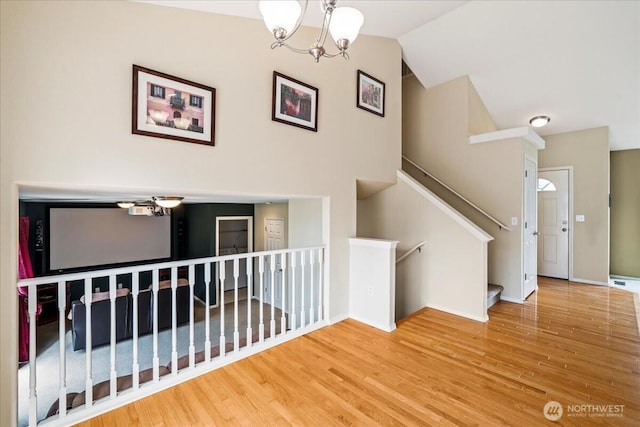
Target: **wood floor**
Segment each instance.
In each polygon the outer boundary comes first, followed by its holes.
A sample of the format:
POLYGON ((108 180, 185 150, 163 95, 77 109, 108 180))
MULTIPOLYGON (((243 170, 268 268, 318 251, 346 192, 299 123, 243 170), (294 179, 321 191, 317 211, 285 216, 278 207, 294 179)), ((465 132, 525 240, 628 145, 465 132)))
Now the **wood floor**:
POLYGON ((85 426, 137 425, 141 426, 284 425, 362 425, 366 426, 421 425, 491 426, 582 425, 640 426, 640 341, 633 294, 626 291, 539 278, 540 289, 523 305, 501 302, 490 309, 490 322, 480 323, 429 309, 423 310, 401 322, 393 333, 385 333, 351 320, 325 328, 88 421, 85 426), (562 405, 564 414, 557 423, 545 420, 543 406, 552 399, 562 405), (602 411, 587 407, 570 408, 566 405, 623 405, 621 417, 613 417, 610 410, 602 411))

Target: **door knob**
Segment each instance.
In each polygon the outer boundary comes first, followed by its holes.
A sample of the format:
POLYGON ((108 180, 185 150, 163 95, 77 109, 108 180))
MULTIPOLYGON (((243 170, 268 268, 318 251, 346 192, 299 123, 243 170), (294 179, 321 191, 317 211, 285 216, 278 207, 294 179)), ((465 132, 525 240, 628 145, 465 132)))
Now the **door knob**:
POLYGON ((564 226, 562 229, 563 232, 566 232, 567 230, 566 226, 565 228, 564 226))
POLYGON ((535 236, 537 236, 539 233, 536 231, 535 230, 532 234, 535 236))

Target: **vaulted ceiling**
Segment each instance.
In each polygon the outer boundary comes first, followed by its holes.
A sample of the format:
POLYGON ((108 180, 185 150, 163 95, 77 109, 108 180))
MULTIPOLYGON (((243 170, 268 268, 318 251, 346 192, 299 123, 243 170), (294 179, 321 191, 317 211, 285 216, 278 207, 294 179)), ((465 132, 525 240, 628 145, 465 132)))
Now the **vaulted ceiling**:
MULTIPOLYGON (((424 86, 428 88, 464 75, 469 76, 499 128, 525 127, 532 116, 543 114, 551 116, 549 125, 537 131, 541 136, 609 125, 611 150, 640 148, 640 1, 628 1, 361 1, 338 0, 338 6, 357 7, 366 17, 361 33, 398 39, 403 49, 403 58, 424 86)), ((155 4, 261 19, 257 1, 146 1, 155 4)), ((303 25, 319 26, 321 22, 319 1, 310 1, 303 25)), ((351 49, 351 55, 357 55, 357 40, 351 49)))

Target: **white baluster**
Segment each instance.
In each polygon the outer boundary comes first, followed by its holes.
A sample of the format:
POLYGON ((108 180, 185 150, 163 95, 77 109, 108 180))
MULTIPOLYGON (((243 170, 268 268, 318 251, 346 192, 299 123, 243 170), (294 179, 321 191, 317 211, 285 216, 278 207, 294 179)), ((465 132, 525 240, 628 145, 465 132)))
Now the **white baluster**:
POLYGON ((296 274, 297 252, 291 252, 291 269, 292 267, 291 275, 292 279, 291 288, 291 329, 292 331, 297 329, 296 298, 296 284, 297 286, 296 274))
POLYGON ((239 324, 238 315, 238 295, 239 273, 239 259, 234 259, 233 267, 234 281, 234 351, 238 352, 239 348, 239 335, 238 322, 239 324))
POLYGON ((65 316, 66 308, 66 283, 63 281, 59 281, 58 286, 59 334, 59 406, 59 417, 61 418, 66 415, 66 395, 67 391, 66 364, 66 342, 65 338, 66 330, 65 316))
POLYGON ((226 351, 225 324, 224 301, 224 291, 225 271, 225 267, 226 261, 221 261, 218 263, 219 269, 220 291, 219 290, 220 298, 220 330, 219 351, 219 355, 224 358, 226 351))
POLYGON ((318 293, 318 321, 322 321, 324 317, 323 308, 323 299, 324 279, 323 281, 324 273, 324 252, 323 248, 319 248, 318 251, 319 276, 318 293))
POLYGON ((171 267, 171 275, 172 313, 172 328, 171 332, 172 342, 172 351, 171 355, 172 365, 172 375, 176 375, 178 367, 177 339, 177 271, 177 267, 171 267))
POLYGON ((113 398, 117 395, 117 383, 116 360, 116 291, 117 287, 115 275, 109 275, 109 293, 111 306, 110 307, 110 361, 110 397, 113 398))
POLYGON ((86 369, 85 394, 85 407, 88 408, 93 405, 93 391, 92 368, 92 334, 91 336, 92 324, 91 320, 92 318, 92 284, 91 279, 87 278, 84 280, 85 296, 85 323, 86 327, 85 344, 86 369))
POLYGON ((287 267, 286 269, 287 260, 286 253, 282 253, 281 258, 282 281, 281 304, 281 334, 284 334, 286 331, 286 287, 287 267))
POLYGON ((36 338, 36 324, 37 302, 37 285, 28 285, 28 301, 29 323, 29 385, 30 394, 29 401, 29 426, 36 426, 37 422, 37 392, 36 369, 36 351, 37 347, 36 338))
POLYGON ((301 320, 300 325, 302 328, 305 327, 306 323, 305 300, 305 286, 306 288, 305 279, 305 252, 301 251, 300 255, 302 256, 300 261, 301 265, 301 310, 300 314, 301 320))
POLYGON ((139 368, 138 353, 139 349, 138 347, 139 325, 139 306, 138 302, 139 290, 139 272, 132 272, 132 288, 133 320, 132 318, 133 326, 133 335, 132 342, 133 346, 132 359, 132 373, 133 389, 136 390, 139 388, 139 368))
POLYGON ((253 269, 253 257, 247 259, 246 264, 247 286, 247 298, 246 302, 247 306, 247 319, 246 344, 249 348, 252 344, 253 339, 252 334, 253 334, 251 320, 252 322, 251 304, 253 289, 252 271, 253 269))
POLYGON ((190 309, 189 328, 189 367, 192 368, 195 366, 195 356, 194 333, 194 295, 195 273, 195 267, 193 264, 188 266, 188 277, 190 292, 189 305, 190 309))
POLYGON ((271 278, 270 283, 270 290, 271 302, 270 300, 271 307, 270 312, 271 316, 270 323, 270 338, 275 338, 275 305, 275 296, 276 286, 275 279, 276 255, 272 254, 270 257, 270 274, 271 278))
POLYGON ((203 265, 204 271, 205 297, 205 361, 210 363, 211 357, 211 351, 210 328, 210 293, 211 271, 211 263, 206 263, 203 265))
POLYGON ((159 273, 158 269, 153 269, 152 273, 153 311, 153 356, 152 360, 153 366, 153 381, 156 382, 159 380, 159 370, 158 341, 158 302, 159 280, 159 273))
POLYGON ((310 256, 309 254, 310 260, 310 304, 309 317, 310 315, 309 322, 310 324, 314 323, 315 319, 314 296, 314 277, 315 279, 314 270, 314 254, 313 250, 310 250, 310 256))
POLYGON ((259 269, 259 275, 260 279, 259 280, 260 284, 259 301, 259 342, 264 342, 264 320, 263 322, 264 314, 263 300, 264 298, 264 256, 260 254, 258 263, 259 269))

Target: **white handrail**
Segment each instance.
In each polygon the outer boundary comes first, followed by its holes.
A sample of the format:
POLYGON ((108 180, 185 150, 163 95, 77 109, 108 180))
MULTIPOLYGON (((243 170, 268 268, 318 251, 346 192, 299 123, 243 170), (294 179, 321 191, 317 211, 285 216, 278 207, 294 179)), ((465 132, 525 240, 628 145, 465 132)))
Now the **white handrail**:
POLYGON ((427 241, 422 241, 413 247, 395 260, 397 265, 399 263, 410 255, 417 250, 419 250, 426 242, 427 241))
POLYGON ((459 198, 465 202, 483 215, 491 221, 495 223, 499 228, 504 230, 511 231, 511 229, 506 225, 502 223, 458 192, 430 173, 411 160, 407 157, 403 155, 402 158, 410 164, 415 167, 424 174, 432 179, 454 194, 459 198))

